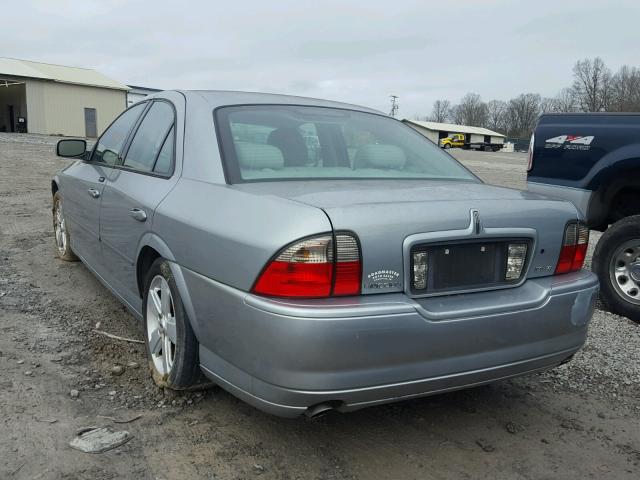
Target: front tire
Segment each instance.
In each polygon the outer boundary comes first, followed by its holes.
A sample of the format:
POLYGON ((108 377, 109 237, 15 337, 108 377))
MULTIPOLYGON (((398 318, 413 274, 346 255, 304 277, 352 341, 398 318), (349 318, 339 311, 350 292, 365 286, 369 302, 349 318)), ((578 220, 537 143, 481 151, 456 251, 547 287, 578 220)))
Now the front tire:
POLYGON ((450 149, 451 147, 451 145, 450 144, 446 144, 442 147, 445 149, 450 149))
POLYGON ((181 390, 187 389, 198 384, 202 376, 199 366, 198 343, 184 309, 181 297, 172 274, 168 261, 159 257, 152 265, 146 276, 143 303, 143 326, 149 366, 154 381, 159 387, 181 390))
POLYGON ((596 247, 593 258, 593 270, 599 277, 601 298, 603 302, 611 312, 626 316, 633 321, 640 323, 640 215, 625 218, 615 223, 605 231, 596 247))
POLYGON ((78 257, 74 253, 71 248, 70 235, 67 228, 63 210, 63 202, 62 197, 59 192, 56 192, 53 197, 53 210, 52 208, 53 218, 54 240, 56 249, 56 253, 59 258, 65 261, 77 261, 78 257))

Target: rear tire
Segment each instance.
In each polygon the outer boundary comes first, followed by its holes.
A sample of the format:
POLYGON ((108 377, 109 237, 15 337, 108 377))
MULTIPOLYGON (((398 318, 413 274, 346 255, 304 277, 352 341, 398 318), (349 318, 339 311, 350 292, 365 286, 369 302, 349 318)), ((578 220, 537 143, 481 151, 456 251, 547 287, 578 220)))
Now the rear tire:
POLYGON ((640 323, 640 215, 625 218, 615 223, 605 231, 597 245, 593 257, 593 270, 598 275, 600 282, 600 295, 603 302, 610 311, 627 317, 633 321, 640 323))
POLYGON ((67 228, 63 210, 63 202, 62 197, 59 192, 56 192, 53 197, 53 206, 52 211, 53 217, 54 241, 57 256, 62 260, 71 262, 78 261, 78 257, 74 253, 71 248, 70 235, 67 228))
POLYGON ((180 295, 167 260, 158 257, 153 263, 146 275, 143 302, 143 328, 149 366, 154 381, 159 387, 182 390, 197 386, 202 379, 202 375, 199 365, 199 345, 186 314, 180 295))

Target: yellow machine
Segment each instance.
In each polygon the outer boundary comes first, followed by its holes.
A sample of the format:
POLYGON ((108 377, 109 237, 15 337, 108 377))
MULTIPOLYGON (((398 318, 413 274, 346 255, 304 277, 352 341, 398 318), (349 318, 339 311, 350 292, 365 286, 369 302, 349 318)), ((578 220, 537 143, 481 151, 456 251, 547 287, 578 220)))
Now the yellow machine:
POLYGON ((455 133, 450 135, 449 137, 444 138, 440 140, 441 147, 446 149, 450 148, 454 148, 456 147, 461 148, 465 146, 465 138, 464 134, 455 133))

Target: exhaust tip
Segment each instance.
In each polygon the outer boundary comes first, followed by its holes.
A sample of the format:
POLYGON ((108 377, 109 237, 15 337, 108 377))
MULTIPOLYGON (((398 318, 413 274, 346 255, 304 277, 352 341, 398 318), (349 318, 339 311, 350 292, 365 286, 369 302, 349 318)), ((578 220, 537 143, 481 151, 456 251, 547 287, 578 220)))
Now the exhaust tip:
POLYGON ((305 414, 308 418, 315 419, 322 417, 333 411, 335 411, 340 407, 343 402, 339 401, 327 401, 329 402, 324 402, 313 405, 306 409, 305 414))

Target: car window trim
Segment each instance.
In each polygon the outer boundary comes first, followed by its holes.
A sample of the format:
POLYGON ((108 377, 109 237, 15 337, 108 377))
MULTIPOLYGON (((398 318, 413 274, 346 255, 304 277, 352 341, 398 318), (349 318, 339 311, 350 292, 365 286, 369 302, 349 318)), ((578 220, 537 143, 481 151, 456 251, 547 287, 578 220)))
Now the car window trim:
POLYGON ((173 129, 174 133, 174 142, 171 161, 173 164, 173 160, 175 157, 175 123, 172 123, 168 129, 165 135, 159 150, 154 160, 153 166, 151 170, 152 172, 156 173, 155 168, 160 155, 170 134, 173 129))
POLYGON ((130 145, 138 130, 140 125, 146 116, 152 104, 152 100, 146 100, 143 102, 147 104, 145 108, 140 116, 134 124, 125 142, 121 153, 118 158, 118 162, 114 166, 114 168, 122 166, 125 157, 128 152, 130 145))
MULTIPOLYGON (((98 145, 103 136, 104 136, 114 123, 128 111, 139 105, 150 102, 147 100, 143 100, 132 105, 124 110, 115 118, 113 120, 96 140, 94 144, 88 159, 82 161, 86 163, 93 163, 93 156, 98 145)), ((123 148, 126 147, 128 142, 131 137, 131 132, 137 125, 139 121, 145 114, 149 106, 145 106, 133 125, 129 130, 123 144, 123 148)), ((101 164, 101 166, 108 168, 114 168, 114 165, 101 164)))
MULTIPOLYGON (((173 121, 168 128, 164 136, 161 148, 166 140, 168 133, 177 125, 177 112, 175 107, 172 102, 167 99, 158 98, 147 100, 149 104, 132 130, 132 134, 127 139, 121 160, 122 163, 113 166, 113 168, 121 170, 155 177, 165 179, 171 178, 175 172, 176 152, 177 135, 174 135, 173 148, 173 152, 170 171, 166 174, 162 174, 152 171, 145 171, 123 165, 132 142, 136 135, 141 124, 151 108, 153 103, 160 102, 166 103, 173 109, 173 121)), ((154 162, 154 168, 156 162, 161 149, 160 149, 156 155, 154 162)))
MULTIPOLYGON (((420 136, 424 140, 430 141, 420 133, 399 120, 381 112, 324 105, 284 103, 240 103, 220 105, 214 108, 212 113, 218 149, 225 181, 228 185, 247 183, 255 183, 267 181, 338 181, 347 179, 327 177, 326 178, 316 177, 309 178, 297 177, 286 179, 281 178, 267 179, 243 179, 241 175, 229 122, 219 122, 219 111, 227 108, 244 107, 310 107, 361 113, 379 116, 398 122, 410 130, 412 134, 420 136), (229 150, 232 150, 233 162, 227 162, 225 147, 222 140, 223 135, 226 139, 225 143, 230 146, 229 150), (228 163, 232 164, 230 169, 228 163)), ((486 183, 461 162, 445 151, 453 160, 472 177, 468 180, 464 179, 442 179, 434 178, 434 180, 468 181, 482 183, 486 183)), ((396 177, 389 177, 379 180, 407 180, 428 181, 433 180, 426 178, 396 177)))

